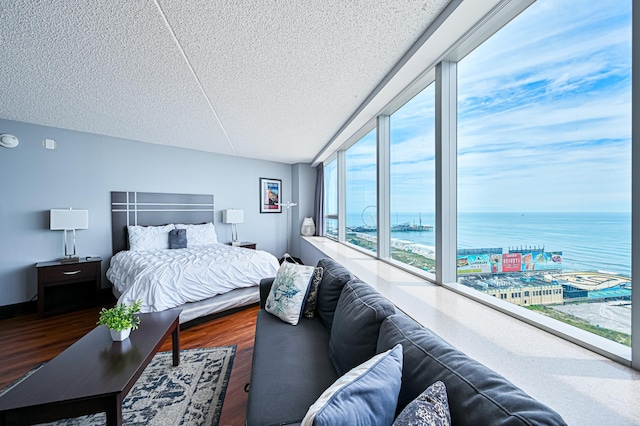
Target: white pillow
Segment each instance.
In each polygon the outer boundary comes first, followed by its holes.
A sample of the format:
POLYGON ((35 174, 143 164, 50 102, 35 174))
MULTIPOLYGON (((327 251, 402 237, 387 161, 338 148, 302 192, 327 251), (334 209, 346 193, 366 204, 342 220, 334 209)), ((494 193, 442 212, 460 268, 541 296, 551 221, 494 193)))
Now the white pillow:
POLYGON ((300 265, 287 262, 283 262, 278 271, 266 301, 265 306, 265 310, 286 322, 296 326, 299 322, 315 268, 311 266, 300 265))
POLYGON ((187 229, 187 247, 194 247, 206 245, 217 244, 218 242, 216 231, 213 223, 210 222, 205 224, 175 224, 176 229, 187 229))
POLYGON ((169 232, 174 229, 174 225, 170 224, 169 225, 157 226, 128 226, 129 250, 134 251, 143 251, 159 249, 169 249, 169 232))
POLYGON ((401 385, 403 358, 403 349, 401 344, 397 344, 394 348, 375 356, 349 371, 339 378, 326 390, 322 394, 309 409, 302 421, 302 426, 346 426, 357 425, 386 426, 391 425, 394 420, 397 403, 401 385))

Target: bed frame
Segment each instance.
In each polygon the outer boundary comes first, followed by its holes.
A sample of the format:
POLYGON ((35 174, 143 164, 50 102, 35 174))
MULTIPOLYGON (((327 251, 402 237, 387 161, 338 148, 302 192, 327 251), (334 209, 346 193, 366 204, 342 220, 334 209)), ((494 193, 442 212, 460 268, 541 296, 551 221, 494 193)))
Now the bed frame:
MULTIPOLYGON (((112 250, 114 255, 123 250, 128 250, 128 242, 127 225, 156 226, 172 223, 189 224, 200 224, 214 221, 215 212, 214 207, 214 196, 207 194, 189 194, 134 192, 111 192, 112 238, 112 250)), ((235 311, 246 306, 255 304, 259 302, 259 292, 257 287, 242 288, 198 302, 189 303, 182 306, 183 311, 180 316, 180 322, 182 328, 204 322, 235 311)), ((115 287, 111 287, 115 296, 119 297, 115 287)))
POLYGON ((173 223, 196 224, 214 222, 214 196, 201 194, 181 194, 134 192, 111 192, 112 238, 112 246, 113 254, 123 250, 128 250, 128 244, 127 225, 155 226, 173 223))

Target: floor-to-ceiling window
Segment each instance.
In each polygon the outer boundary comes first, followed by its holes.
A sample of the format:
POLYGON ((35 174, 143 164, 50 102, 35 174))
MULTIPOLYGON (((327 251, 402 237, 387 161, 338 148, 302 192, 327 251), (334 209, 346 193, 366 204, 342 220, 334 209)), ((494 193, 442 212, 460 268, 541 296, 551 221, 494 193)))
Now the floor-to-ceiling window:
POLYGON ((630 345, 631 321, 631 1, 539 0, 458 63, 458 243, 457 270, 459 282, 500 299, 531 309, 626 345, 630 345))
POLYGON ((346 150, 346 156, 346 241, 372 251, 377 252, 377 191, 376 130, 374 129, 346 150))
MULTIPOLYGON (((446 166, 457 171, 455 221, 457 254, 452 254, 446 269, 457 273, 457 282, 488 295, 552 317, 627 346, 631 339, 631 0, 594 1, 584 0, 539 0, 514 17, 521 2, 510 2, 501 11, 514 7, 504 22, 492 15, 445 58, 453 64, 457 97, 447 111, 457 111, 457 148, 457 158, 446 166)), ((437 114, 433 83, 389 116, 389 193, 380 198, 389 201, 389 234, 391 258, 429 271, 435 268, 433 244, 435 237, 435 201, 434 118, 437 114)), ((376 251, 376 132, 372 131, 345 151, 346 162, 346 199, 345 241, 376 251)), ((512 315, 532 316, 520 308, 509 308, 512 315)), ((387 115, 397 98, 384 110, 387 115)), ((441 217, 445 227, 452 220, 441 217)), ((407 100, 408 92, 398 95, 407 100)))
POLYGON ((435 113, 434 84, 431 84, 390 116, 390 222, 391 258, 423 270, 430 271, 435 268, 435 194, 435 164, 434 153, 435 149, 434 120, 435 113))
POLYGON ((324 194, 325 198, 324 202, 325 212, 325 235, 334 238, 338 238, 338 184, 337 159, 334 159, 327 163, 324 168, 324 186, 325 190, 324 194))

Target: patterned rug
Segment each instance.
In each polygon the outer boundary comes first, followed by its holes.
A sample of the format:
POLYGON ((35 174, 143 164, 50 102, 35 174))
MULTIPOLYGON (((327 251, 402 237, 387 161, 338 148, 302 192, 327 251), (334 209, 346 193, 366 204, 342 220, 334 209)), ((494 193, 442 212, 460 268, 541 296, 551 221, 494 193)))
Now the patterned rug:
MULTIPOLYGON (((180 366, 172 367, 172 352, 157 352, 123 402, 123 425, 172 425, 218 425, 219 418, 236 350, 236 346, 181 350, 180 366)), ((65 426, 95 426, 107 424, 104 412, 91 415, 49 423, 46 425, 65 426)), ((15 384, 0 392, 0 395, 10 388, 15 384)))

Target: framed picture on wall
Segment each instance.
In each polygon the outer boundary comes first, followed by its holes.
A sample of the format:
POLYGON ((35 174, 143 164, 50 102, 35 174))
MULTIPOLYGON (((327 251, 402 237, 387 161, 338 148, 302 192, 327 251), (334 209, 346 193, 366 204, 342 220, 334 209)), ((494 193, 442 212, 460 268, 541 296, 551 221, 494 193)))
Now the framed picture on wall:
POLYGON ((282 213, 281 199, 282 180, 278 179, 260 178, 260 213, 282 213))

